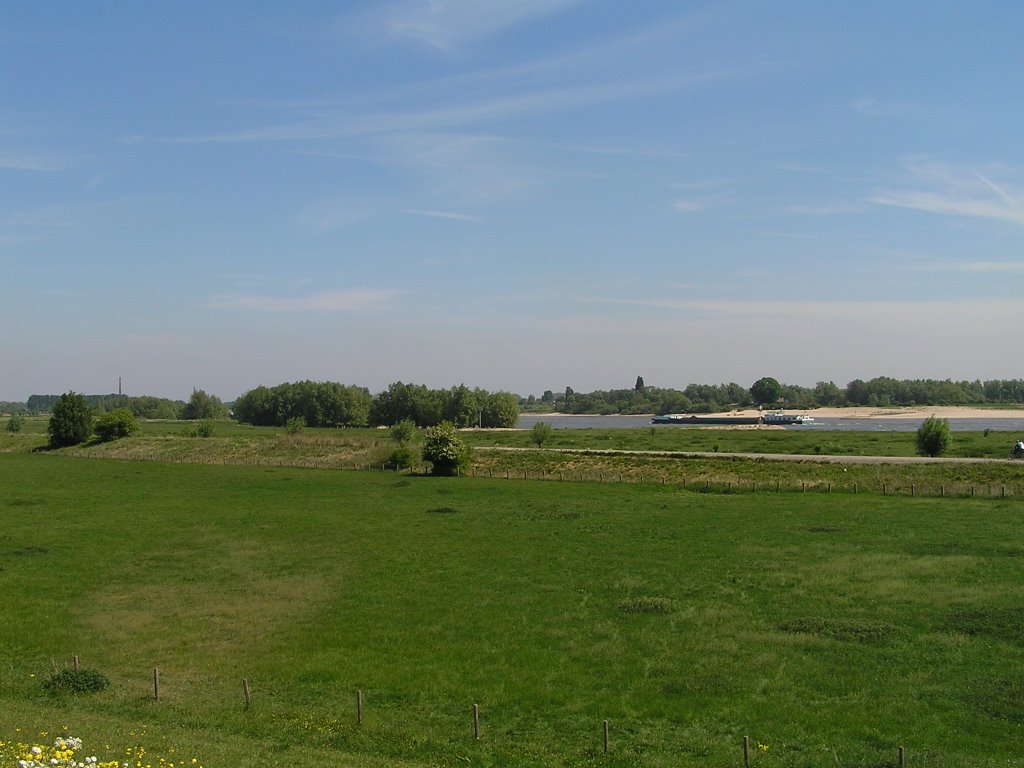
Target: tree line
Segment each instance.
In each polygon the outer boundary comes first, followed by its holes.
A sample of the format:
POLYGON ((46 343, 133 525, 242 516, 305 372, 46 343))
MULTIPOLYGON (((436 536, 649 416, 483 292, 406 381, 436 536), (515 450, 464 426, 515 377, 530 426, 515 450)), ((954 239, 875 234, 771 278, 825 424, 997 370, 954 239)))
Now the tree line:
MULTIPOLYGON (((718 384, 690 384, 682 389, 647 386, 639 376, 634 387, 578 393, 568 386, 563 392, 545 391, 540 398, 459 386, 437 390, 419 384, 396 382, 374 396, 367 388, 330 382, 306 381, 252 389, 233 402, 235 418, 255 425, 282 426, 299 417, 309 426, 390 426, 406 419, 423 428, 449 422, 457 426, 515 427, 520 410, 584 414, 704 413, 762 405, 800 409, 829 406, 875 406, 974 405, 1024 402, 1024 379, 996 380, 904 379, 885 377, 852 380, 844 387, 824 380, 811 387, 779 383, 766 377, 747 387, 734 382, 718 384), (767 382, 776 385, 762 391, 758 385, 767 382)), ((187 402, 147 396, 86 395, 86 401, 96 414, 124 410, 142 419, 213 419, 229 417, 229 405, 202 390, 195 390, 187 402)), ((33 394, 26 403, 2 401, 0 411, 8 413, 49 413, 61 396, 33 394)))
MULTIPOLYGON (((196 389, 187 402, 149 396, 131 396, 115 394, 99 395, 82 395, 85 404, 97 415, 119 411, 125 411, 137 418, 148 419, 191 420, 228 418, 230 409, 217 397, 200 389, 196 389)), ((60 402, 63 395, 46 395, 32 394, 25 403, 1 403, 7 411, 13 413, 26 412, 30 414, 52 413, 54 407, 60 402)))
POLYGON ((546 391, 539 399, 531 395, 522 402, 524 410, 549 410, 570 414, 707 413, 763 405, 801 409, 820 407, 863 406, 975 405, 1003 403, 1024 403, 1024 379, 962 381, 926 379, 900 380, 889 377, 878 377, 868 380, 854 379, 843 388, 831 381, 818 383, 812 387, 778 383, 778 397, 766 400, 755 395, 758 384, 775 379, 760 379, 748 388, 736 383, 710 384, 690 384, 683 389, 665 388, 644 385, 642 377, 638 377, 636 386, 628 389, 599 390, 579 394, 569 387, 563 392, 546 391))
POLYGON ((432 389, 422 385, 395 382, 374 397, 367 388, 330 382, 303 381, 294 383, 285 383, 272 387, 260 386, 242 395, 233 402, 234 415, 239 421, 259 426, 285 426, 294 419, 301 419, 303 424, 312 427, 338 427, 391 426, 403 421, 410 421, 419 427, 432 427, 446 422, 458 427, 515 427, 520 413, 520 397, 506 392, 493 393, 482 389, 470 389, 463 384, 446 389, 432 389))

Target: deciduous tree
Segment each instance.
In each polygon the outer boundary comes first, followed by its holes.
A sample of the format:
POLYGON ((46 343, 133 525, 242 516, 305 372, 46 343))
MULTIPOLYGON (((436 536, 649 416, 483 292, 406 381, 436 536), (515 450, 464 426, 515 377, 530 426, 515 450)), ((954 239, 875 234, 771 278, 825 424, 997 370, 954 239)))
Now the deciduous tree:
POLYGON ((422 454, 424 460, 430 462, 432 466, 431 473, 435 475, 442 475, 447 476, 454 475, 467 466, 469 461, 469 450, 465 443, 458 437, 455 426, 449 422, 443 422, 427 429, 422 454))
POLYGON ((755 382, 750 389, 750 393, 756 403, 760 405, 776 403, 782 393, 782 386, 777 380, 771 377, 763 377, 755 382))
POLYGON ((93 423, 92 411, 83 395, 70 391, 60 396, 52 408, 52 414, 47 427, 51 447, 61 447, 79 444, 87 441, 92 433, 93 423))

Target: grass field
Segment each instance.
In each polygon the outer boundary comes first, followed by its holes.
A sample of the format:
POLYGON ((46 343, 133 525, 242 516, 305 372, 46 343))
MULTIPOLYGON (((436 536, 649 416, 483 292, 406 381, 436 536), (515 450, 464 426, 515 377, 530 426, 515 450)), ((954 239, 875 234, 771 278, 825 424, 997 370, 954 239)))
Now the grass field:
MULTIPOLYGON (((805 429, 650 428, 634 429, 555 429, 543 447, 585 450, 653 451, 882 456, 906 457, 916 455, 915 433, 911 432, 879 431, 848 431, 805 429)), ((331 446, 350 449, 346 455, 371 462, 379 456, 385 456, 390 448, 386 429, 307 429, 296 435, 287 435, 281 427, 255 427, 228 420, 214 422, 215 441, 219 444, 230 443, 239 454, 255 446, 261 451, 274 451, 276 446, 291 449, 320 445, 322 455, 329 455, 331 446)), ((1005 459, 1019 436, 1014 432, 990 431, 955 432, 947 456, 1005 459)), ((108 451, 123 451, 126 447, 148 442, 154 451, 160 438, 168 443, 181 442, 182 435, 195 427, 193 422, 153 420, 140 422, 141 430, 138 436, 106 447, 108 451)), ((459 434, 473 448, 502 447, 533 448, 530 430, 465 430, 459 434)), ((15 435, 0 431, 0 451, 26 450, 45 445, 46 417, 25 417, 22 433, 15 435)), ((203 442, 192 440, 189 444, 194 448, 203 442)))
POLYGON ((710 494, 653 484, 442 479, 294 468, 121 462, 18 453, 0 456, 0 583, 5 621, 0 624, 0 739, 67 728, 99 749, 144 745, 150 754, 196 755, 205 766, 480 765, 740 766, 742 736, 751 736, 755 766, 895 766, 897 745, 906 745, 909 766, 1024 765, 1019 749, 1024 709, 1024 555, 1021 499, 942 499, 840 494, 710 494), (112 679, 110 690, 54 699, 39 684, 74 654, 112 679), (364 691, 364 723, 355 725, 355 690, 364 691), (152 668, 160 668, 162 702, 152 701, 152 668), (480 704, 481 738, 474 741, 470 708, 480 704), (611 751, 603 754, 601 723, 610 721, 611 751), (244 707, 241 679, 251 680, 252 707, 244 707))
MULTIPOLYGON (((756 452, 765 454, 905 457, 915 455, 913 433, 821 432, 816 434, 795 430, 677 429, 556 430, 542 451, 531 445, 529 431, 463 431, 459 436, 475 448, 469 474, 496 477, 687 484, 692 489, 737 493, 768 489, 934 496, 1024 496, 1024 463, 1004 461, 1014 437, 1008 433, 993 432, 955 433, 952 455, 999 460, 951 465, 912 465, 885 463, 858 466, 812 461, 780 462, 725 455, 756 452), (686 457, 683 452, 721 452, 714 460, 686 457), (659 451, 680 452, 676 455, 654 455, 659 451)), ((342 469, 382 468, 394 447, 384 429, 308 429, 295 435, 278 428, 256 428, 229 421, 217 422, 213 438, 187 436, 194 425, 186 421, 143 421, 141 433, 128 439, 63 449, 57 454, 96 458, 216 464, 250 464, 342 469)), ((27 453, 45 448, 45 418, 28 419, 23 434, 0 433, 0 453, 27 453)))

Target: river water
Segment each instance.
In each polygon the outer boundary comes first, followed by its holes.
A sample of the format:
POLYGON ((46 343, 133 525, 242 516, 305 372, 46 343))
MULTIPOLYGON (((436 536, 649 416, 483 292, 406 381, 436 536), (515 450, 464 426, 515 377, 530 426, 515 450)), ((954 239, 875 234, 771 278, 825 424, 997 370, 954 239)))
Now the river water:
MULTIPOLYGON (((537 422, 546 422, 556 429, 594 429, 651 427, 670 429, 701 428, 675 425, 651 425, 649 416, 534 414, 521 414, 517 426, 521 429, 531 429, 537 422)), ((883 418, 862 419, 850 418, 816 418, 812 425, 786 426, 791 430, 906 431, 916 431, 922 422, 922 418, 883 418)), ((997 431, 1014 431, 1024 436, 1024 419, 1000 418, 973 419, 969 418, 949 418, 949 423, 951 431, 982 431, 986 429, 997 431)))

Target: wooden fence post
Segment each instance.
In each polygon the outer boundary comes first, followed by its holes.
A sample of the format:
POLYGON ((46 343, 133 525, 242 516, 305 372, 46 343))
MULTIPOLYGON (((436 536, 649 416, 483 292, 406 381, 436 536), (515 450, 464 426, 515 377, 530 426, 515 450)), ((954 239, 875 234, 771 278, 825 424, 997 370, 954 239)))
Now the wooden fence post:
POLYGON ((362 725, 362 712, 363 708, 362 691, 357 689, 356 696, 356 707, 357 725, 362 725))
POLYGON ((905 748, 901 745, 898 749, 898 764, 899 768, 905 768, 905 748))
POLYGON ((744 768, 749 768, 749 737, 744 735, 743 742, 743 754, 744 768))
POLYGON ((79 658, 76 654, 73 657, 73 668, 76 673, 80 670, 79 658))
POLYGON ((153 671, 154 695, 156 701, 159 702, 160 700, 160 693, 159 672, 158 668, 154 668, 153 671))
POLYGON ((251 702, 251 694, 249 682, 247 678, 243 678, 243 691, 245 702, 246 709, 250 708, 251 702))
POLYGON ((479 708, 479 704, 473 704, 473 725, 474 739, 479 739, 480 737, 479 708))
POLYGON ((609 722, 606 718, 603 722, 603 746, 605 754, 609 753, 610 748, 609 727, 609 722))

